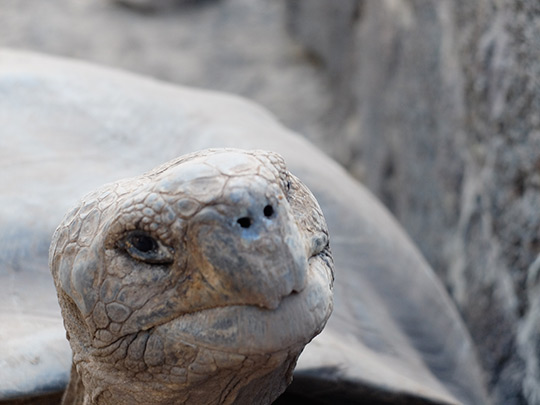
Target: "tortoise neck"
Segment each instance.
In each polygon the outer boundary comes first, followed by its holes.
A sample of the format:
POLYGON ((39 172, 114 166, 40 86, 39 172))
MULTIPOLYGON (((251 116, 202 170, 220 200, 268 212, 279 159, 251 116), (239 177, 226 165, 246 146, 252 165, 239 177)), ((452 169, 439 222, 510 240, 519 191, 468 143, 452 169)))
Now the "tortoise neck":
POLYGON ((162 405, 174 403, 187 403, 221 405, 231 405, 271 404, 285 389, 292 379, 292 373, 301 349, 290 352, 285 352, 256 356, 247 358, 242 369, 234 370, 223 370, 211 376, 191 376, 198 378, 189 384, 183 386, 164 384, 156 385, 155 382, 130 380, 116 375, 115 379, 102 368, 98 378, 83 366, 79 371, 83 373, 82 377, 73 364, 70 381, 63 397, 62 405, 116 405, 153 404, 162 405))
POLYGON ((64 394, 62 398, 62 405, 83 405, 85 392, 83 384, 74 364, 72 364, 69 383, 64 394))

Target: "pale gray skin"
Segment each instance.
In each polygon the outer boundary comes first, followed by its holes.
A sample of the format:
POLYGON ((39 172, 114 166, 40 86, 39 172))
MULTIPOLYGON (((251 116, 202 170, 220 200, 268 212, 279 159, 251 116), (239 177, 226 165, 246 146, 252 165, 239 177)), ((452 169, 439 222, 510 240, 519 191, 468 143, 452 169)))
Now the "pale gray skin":
POLYGON ((55 400, 67 385, 72 359, 46 258, 52 235, 64 215, 82 196, 107 183, 135 176, 180 155, 208 148, 226 147, 272 150, 283 156, 289 169, 307 185, 320 204, 328 225, 335 267, 334 310, 323 331, 307 345, 298 360, 292 383, 278 402, 290 398, 292 403, 327 404, 363 403, 376 404, 489 404, 471 340, 454 306, 437 277, 399 225, 374 196, 317 148, 279 124, 272 115, 258 106, 237 97, 168 85, 136 76, 77 62, 11 51, 0 51, 0 247, 0 404, 26 397, 55 400))
POLYGON ((269 404, 280 395, 291 381, 293 368, 302 349, 324 326, 332 310, 333 264, 328 243, 328 231, 320 208, 312 195, 302 183, 288 172, 281 157, 271 152, 219 149, 195 153, 173 161, 142 176, 109 184, 86 196, 77 207, 66 216, 54 235, 50 252, 50 263, 70 344, 73 351, 74 372, 63 403, 106 404, 269 404))

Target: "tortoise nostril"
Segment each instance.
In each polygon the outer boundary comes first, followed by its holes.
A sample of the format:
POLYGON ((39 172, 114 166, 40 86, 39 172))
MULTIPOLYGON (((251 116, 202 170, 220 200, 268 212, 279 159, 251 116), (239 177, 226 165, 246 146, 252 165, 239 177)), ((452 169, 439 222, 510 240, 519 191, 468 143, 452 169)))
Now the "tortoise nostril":
POLYGON ((242 217, 237 220, 237 223, 243 228, 249 228, 251 225, 252 220, 248 217, 242 217))
POLYGON ((266 205, 263 210, 264 215, 269 218, 270 217, 274 214, 274 210, 272 206, 270 205, 266 205))

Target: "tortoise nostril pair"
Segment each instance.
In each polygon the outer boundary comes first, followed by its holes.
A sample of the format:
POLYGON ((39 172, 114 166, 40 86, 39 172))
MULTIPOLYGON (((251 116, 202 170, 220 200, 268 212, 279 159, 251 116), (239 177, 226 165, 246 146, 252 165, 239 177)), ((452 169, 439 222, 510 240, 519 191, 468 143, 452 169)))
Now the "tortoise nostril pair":
MULTIPOLYGON (((249 217, 242 217, 237 220, 237 223, 243 228, 250 228, 250 225, 251 227, 253 220, 249 217)), ((263 212, 264 216, 268 218, 272 217, 274 213, 274 208, 270 205, 266 205, 263 210, 263 212)))

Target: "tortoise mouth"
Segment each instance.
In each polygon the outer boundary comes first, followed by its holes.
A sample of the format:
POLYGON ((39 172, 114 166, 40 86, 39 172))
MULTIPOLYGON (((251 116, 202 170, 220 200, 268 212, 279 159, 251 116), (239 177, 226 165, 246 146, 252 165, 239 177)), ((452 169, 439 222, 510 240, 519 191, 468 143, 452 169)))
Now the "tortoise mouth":
POLYGON ((190 344, 224 352, 232 352, 245 355, 277 352, 301 344, 306 344, 324 328, 333 308, 331 285, 327 272, 322 263, 314 263, 309 269, 308 281, 304 289, 299 292, 294 291, 284 297, 275 309, 262 308, 254 305, 231 305, 204 309, 191 313, 182 315, 155 328, 163 336, 167 336, 167 340, 180 341, 190 344))

